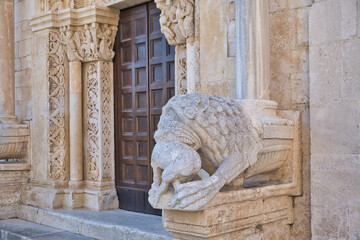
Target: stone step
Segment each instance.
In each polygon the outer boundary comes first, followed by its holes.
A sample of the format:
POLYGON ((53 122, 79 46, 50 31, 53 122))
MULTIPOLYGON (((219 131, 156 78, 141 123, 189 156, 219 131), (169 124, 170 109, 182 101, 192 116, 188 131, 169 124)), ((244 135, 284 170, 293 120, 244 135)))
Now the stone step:
POLYGON ((55 228, 45 226, 20 219, 9 219, 7 220, 0 220, 0 239, 3 240, 62 240, 66 239, 77 240, 93 240, 94 238, 87 237, 76 234, 70 232, 55 228))
POLYGON ((163 227, 161 217, 157 216, 132 212, 121 210, 103 211, 99 212, 81 209, 79 210, 68 210, 64 209, 58 210, 54 210, 42 209, 30 206, 21 206, 17 214, 18 218, 20 218, 35 223, 57 228, 77 234, 97 239, 104 240, 166 240, 173 239, 170 233, 163 227))

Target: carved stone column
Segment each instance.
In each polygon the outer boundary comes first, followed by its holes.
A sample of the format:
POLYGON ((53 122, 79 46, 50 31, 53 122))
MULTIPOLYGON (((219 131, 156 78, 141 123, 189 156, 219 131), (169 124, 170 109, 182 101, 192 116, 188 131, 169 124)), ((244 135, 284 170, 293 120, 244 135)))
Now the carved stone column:
POLYGON ((114 181, 113 106, 112 86, 113 82, 112 70, 113 46, 116 34, 119 15, 119 11, 112 9, 97 6, 75 9, 70 8, 56 11, 67 6, 63 1, 57 1, 61 5, 56 5, 54 1, 52 6, 46 6, 45 13, 33 18, 31 24, 36 38, 40 47, 33 59, 39 67, 33 72, 35 88, 38 88, 37 95, 32 97, 38 104, 33 109, 33 133, 38 141, 33 144, 33 155, 36 159, 33 166, 34 175, 24 194, 24 203, 46 208, 78 208, 83 207, 100 210, 117 208, 118 204, 114 181))
POLYGON ((237 99, 269 99, 270 95, 269 91, 270 79, 269 48, 269 25, 268 0, 236 0, 236 67, 236 95, 237 99))
POLYGON ((70 86, 69 93, 70 91, 70 105, 69 103, 70 111, 70 173, 70 183, 74 185, 79 185, 83 179, 83 153, 82 122, 82 78, 81 76, 82 70, 80 61, 74 61, 69 63, 70 72, 69 76, 70 86))

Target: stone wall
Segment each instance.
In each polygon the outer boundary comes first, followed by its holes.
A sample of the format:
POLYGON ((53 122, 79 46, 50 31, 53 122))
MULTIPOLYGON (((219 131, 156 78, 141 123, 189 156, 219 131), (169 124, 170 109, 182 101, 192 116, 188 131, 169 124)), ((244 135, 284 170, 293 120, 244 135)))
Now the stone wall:
MULTIPOLYGON (((292 228, 292 239, 310 239, 310 220, 311 216, 310 209, 310 133, 309 94, 309 30, 308 26, 309 10, 314 0, 269 0, 270 48, 270 66, 271 70, 270 99, 279 103, 279 109, 300 111, 302 120, 302 149, 303 195, 294 199, 295 211, 295 222, 292 228)), ((235 0, 221 0, 219 1, 200 1, 200 66, 200 82, 198 91, 204 93, 235 98, 235 74, 236 70, 235 59, 235 0)))
POLYGON ((36 44, 33 43, 33 34, 30 25, 30 19, 34 14, 34 0, 15 0, 14 8, 15 14, 15 102, 15 110, 16 114, 20 120, 31 120, 32 116, 32 101, 31 96, 32 92, 31 81, 31 76, 32 68, 37 66, 32 66, 32 52, 36 50, 36 44))
POLYGON ((310 222, 310 148, 310 139, 309 134, 310 130, 309 101, 309 62, 308 29, 308 19, 309 9, 314 0, 269 0, 269 8, 270 14, 269 18, 270 30, 270 65, 271 71, 270 94, 271 100, 275 100, 279 105, 279 109, 298 110, 301 112, 302 124, 302 162, 303 187, 303 195, 299 197, 294 198, 295 213, 294 224, 292 227, 292 239, 311 239, 310 222))
POLYGON ((334 239, 360 239, 360 186, 359 182, 360 156, 360 48, 359 0, 321 0, 314 3, 310 9, 309 15, 310 35, 310 94, 311 132, 311 195, 312 229, 313 239, 321 240, 334 239))
POLYGON ((200 17, 200 64, 200 85, 197 91, 207 94, 212 94, 235 98, 235 79, 236 75, 235 68, 235 33, 235 4, 234 0, 221 0, 217 1, 199 1, 200 17))

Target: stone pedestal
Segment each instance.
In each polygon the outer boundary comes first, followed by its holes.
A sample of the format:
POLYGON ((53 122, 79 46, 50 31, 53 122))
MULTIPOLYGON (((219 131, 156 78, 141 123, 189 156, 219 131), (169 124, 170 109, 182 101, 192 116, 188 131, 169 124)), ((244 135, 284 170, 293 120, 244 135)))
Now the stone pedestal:
MULTIPOLYGON (((252 198, 240 201, 230 201, 224 196, 228 193, 220 193, 213 199, 221 205, 207 207, 203 210, 195 212, 164 210, 163 215, 164 224, 166 229, 171 232, 175 239, 190 240, 198 240, 251 239, 265 239, 269 240, 290 239, 290 226, 293 222, 294 209, 292 205, 293 201, 292 197, 285 196, 264 198, 252 198)), ((242 194, 240 190, 230 194, 239 196, 242 194)))

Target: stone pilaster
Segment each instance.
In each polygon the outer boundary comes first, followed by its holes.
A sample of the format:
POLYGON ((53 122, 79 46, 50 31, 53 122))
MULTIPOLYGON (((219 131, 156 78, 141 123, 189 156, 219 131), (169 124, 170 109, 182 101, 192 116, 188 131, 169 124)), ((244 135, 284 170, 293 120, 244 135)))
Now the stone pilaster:
POLYGON ((84 87, 85 91, 84 98, 84 124, 85 154, 86 163, 85 164, 85 179, 94 183, 108 182, 114 180, 114 172, 113 174, 114 165, 113 160, 114 156, 113 125, 112 121, 113 117, 113 101, 112 92, 113 86, 111 81, 113 73, 113 63, 106 61, 93 61, 85 64, 84 71, 85 78, 84 87))
POLYGON ((34 83, 38 89, 37 96, 33 96, 38 106, 34 106, 34 131, 37 141, 32 148, 37 164, 32 166, 34 175, 24 194, 24 203, 49 208, 78 208, 83 207, 99 210, 116 208, 118 204, 114 181, 113 126, 112 58, 114 57, 113 46, 117 28, 119 11, 103 7, 89 7, 77 9, 70 8, 58 11, 52 9, 41 15, 32 19, 31 25, 37 39, 42 42, 46 39, 47 46, 41 45, 34 60, 40 65, 33 75, 37 77, 34 83), (95 66, 95 81, 88 85, 89 66, 95 66), (89 133, 88 128, 96 131, 95 136, 89 133), (89 115, 88 107, 93 107, 91 114, 89 115), (93 83, 98 84, 96 89, 91 87, 93 83), (89 150, 95 152, 89 156, 89 150), (92 106, 93 100, 98 102, 92 106))

